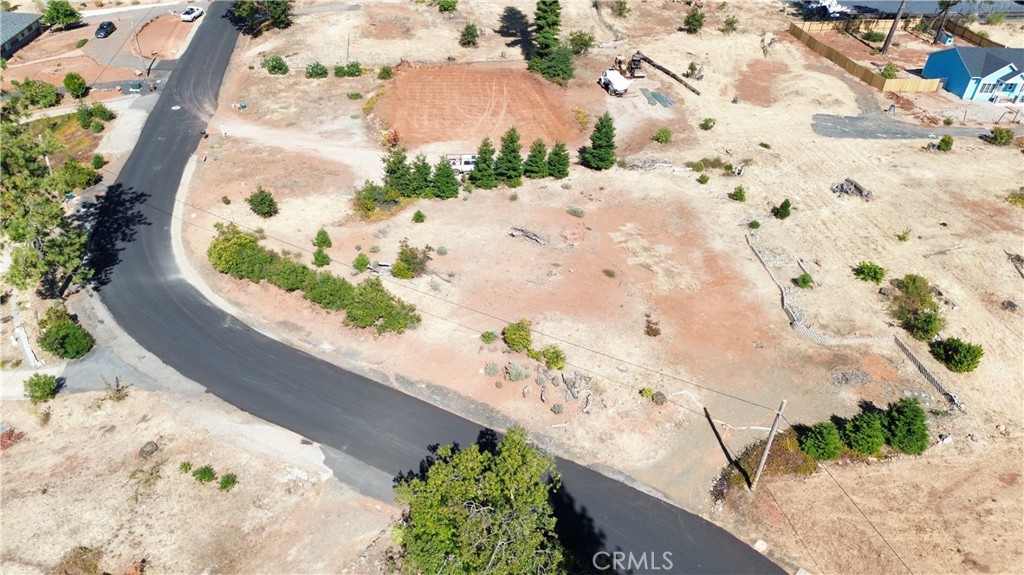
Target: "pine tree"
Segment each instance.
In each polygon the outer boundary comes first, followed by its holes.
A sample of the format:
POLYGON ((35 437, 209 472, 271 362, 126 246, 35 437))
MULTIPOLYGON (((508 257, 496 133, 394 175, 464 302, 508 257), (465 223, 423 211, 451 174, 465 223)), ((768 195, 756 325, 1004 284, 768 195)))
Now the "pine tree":
POLYGON ((445 199, 457 197, 460 185, 459 181, 454 170, 449 162, 445 157, 441 157, 435 166, 432 179, 436 197, 445 199))
POLYGON ((432 169, 424 154, 418 154, 414 160, 411 167, 411 183, 410 185, 412 194, 421 197, 433 197, 435 193, 432 180, 432 169))
POLYGON ((535 57, 544 60, 549 58, 559 43, 558 38, 560 27, 560 17, 561 7, 558 0, 539 0, 536 5, 535 18, 536 33, 535 37, 536 47, 535 57))
POLYGON ((514 126, 504 134, 499 155, 496 161, 495 172, 496 178, 510 187, 520 187, 523 173, 523 161, 521 155, 521 146, 519 134, 514 126))
POLYGON ((547 171, 548 175, 556 179, 562 179, 568 176, 570 162, 570 158, 565 142, 557 142, 548 155, 547 162, 547 171))
POLYGON ((382 161, 384 165, 384 187, 393 189, 398 192, 401 196, 408 197, 414 196, 415 192, 412 187, 412 171, 407 161, 406 151, 404 147, 400 146, 391 149, 388 154, 382 157, 382 161))
POLYGON ((615 128, 610 114, 606 112, 599 119, 591 136, 591 146, 583 149, 580 159, 582 165, 595 170, 603 170, 613 167, 616 159, 615 128))
POLYGON ((524 174, 527 178, 536 179, 548 177, 547 154, 546 146, 543 140, 538 138, 532 144, 527 157, 523 165, 523 170, 524 174))
POLYGON ((497 186, 498 180, 496 179, 494 167, 494 159, 495 151, 490 139, 485 137, 480 146, 477 153, 477 157, 474 169, 470 174, 470 181, 477 187, 484 189, 492 189, 497 186))

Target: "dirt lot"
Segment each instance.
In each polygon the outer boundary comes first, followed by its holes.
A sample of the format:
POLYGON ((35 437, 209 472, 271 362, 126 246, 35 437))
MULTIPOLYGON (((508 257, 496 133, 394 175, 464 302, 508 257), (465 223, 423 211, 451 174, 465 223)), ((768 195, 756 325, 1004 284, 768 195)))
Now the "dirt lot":
MULTIPOLYGON (((190 259, 210 287, 244 310, 244 319, 336 364, 380 371, 405 388, 464 413, 489 413, 528 427, 542 444, 585 463, 610 465, 655 488, 675 502, 725 524, 749 542, 764 538, 774 560, 818 572, 894 572, 902 568, 864 516, 849 506, 854 500, 914 572, 1010 571, 1024 559, 1020 533, 1024 508, 1019 481, 1024 419, 1020 371, 1024 326, 1020 313, 1002 310, 1002 300, 1024 298, 1021 281, 1003 251, 1019 251, 1023 219, 1003 198, 1020 185, 1019 152, 959 138, 950 156, 924 152, 925 141, 829 140, 809 128, 814 113, 857 115, 857 88, 803 46, 781 40, 764 55, 760 45, 789 24, 772 3, 743 8, 738 34, 726 35, 716 30, 730 10, 709 10, 708 26, 698 39, 675 31, 685 12, 681 3, 637 4, 631 17, 599 29, 602 16, 574 4, 563 13, 563 29, 594 29, 600 38, 622 36, 623 44, 592 51, 566 90, 536 87, 547 122, 529 127, 520 105, 484 90, 492 112, 503 107, 536 133, 573 128, 573 107, 594 116, 608 109, 616 120, 620 156, 653 158, 674 164, 715 157, 748 167, 741 179, 713 170, 704 186, 691 171, 589 171, 574 167, 568 180, 530 182, 514 190, 478 191, 453 201, 420 201, 390 219, 368 223, 354 216, 350 202, 354 187, 380 174, 378 134, 362 116, 363 100, 347 100, 346 93, 386 90, 374 115, 408 122, 410 152, 439 153, 502 131, 496 112, 485 123, 470 122, 488 104, 473 100, 464 120, 437 122, 438 107, 387 99, 402 92, 403 73, 387 84, 373 78, 305 80, 301 68, 314 59, 334 63, 348 33, 359 29, 350 49, 369 66, 408 61, 441 63, 452 52, 464 18, 490 30, 500 28, 500 6, 469 7, 449 21, 419 5, 297 16, 295 27, 241 41, 191 187, 183 232, 190 259), (703 414, 706 406, 732 452, 762 436, 780 399, 789 399, 788 420, 805 423, 854 413, 862 400, 882 405, 912 392, 937 412, 947 406, 893 343, 823 346, 793 332, 779 304, 779 292, 743 238, 751 218, 763 222, 756 240, 775 254, 773 271, 786 283, 807 266, 817 287, 791 294, 812 328, 835 339, 899 334, 874 286, 854 280, 849 267, 870 258, 895 277, 918 272, 939 285, 950 301, 946 333, 984 344, 986 357, 975 373, 955 376, 929 357, 925 345, 911 341, 911 348, 968 407, 966 414, 934 418, 933 428, 955 438, 916 458, 838 468, 803 480, 767 478, 757 499, 713 513, 707 489, 726 459, 703 414), (333 239, 331 271, 347 276, 356 253, 378 247, 373 259, 393 260, 401 239, 448 249, 430 262, 431 274, 412 281, 387 280, 389 290, 416 304, 425 322, 403 336, 379 336, 342 327, 341 318, 270 286, 238 282, 212 271, 203 257, 215 222, 226 219, 262 232, 265 246, 294 252, 309 263, 312 237, 323 226, 333 239), (529 360, 481 342, 478 334, 523 317, 533 319, 536 344, 559 343, 567 352, 570 368, 593 376, 593 412, 587 415, 557 387, 543 405, 536 385, 504 384, 482 374, 485 364, 529 360), (639 93, 612 100, 593 81, 616 54, 639 48, 672 70, 684 71, 691 60, 706 66, 699 98, 655 71, 638 85, 667 92, 679 103, 670 108, 650 107, 639 93), (242 200, 258 184, 274 192, 281 214, 265 221, 250 213, 242 200), (828 185, 854 176, 876 193, 873 202, 835 197, 828 185), (274 78, 258 68, 259 58, 270 53, 287 54, 292 73, 274 78), (644 385, 664 391, 673 401, 660 409, 636 393, 644 385), (511 226, 527 227, 549 240, 545 246, 507 235, 511 226), (832 374, 852 369, 867 374, 863 384, 837 384, 832 374), (768 211, 788 196, 794 215, 780 223, 768 211), (673 128, 673 142, 659 146, 649 136, 660 126, 673 128), (660 324, 660 336, 644 336, 645 313, 660 324), (724 196, 742 183, 748 201, 732 202, 724 196), (718 120, 711 132, 695 128, 705 116, 718 120), (429 119, 393 108, 420 105, 429 119), (417 208, 428 216, 422 225, 409 221, 417 208), (972 469, 985 469, 983 482, 971 482, 972 469), (584 209, 580 219, 565 212, 569 205, 584 209), (563 415, 550 412, 555 401, 567 405, 563 415), (909 227, 910 242, 895 238, 909 227)), ((485 34, 479 57, 517 50, 498 34, 485 34)), ((466 78, 495 72, 490 64, 441 68, 466 78)), ((441 84, 433 94, 418 86, 422 99, 442 102, 451 89, 441 84)), ((532 2, 512 2, 512 8, 532 14, 532 2)), ((586 142, 587 131, 579 131, 570 148, 586 142)))
POLYGON ((922 33, 898 30, 894 37, 893 44, 888 53, 884 55, 872 55, 872 48, 880 48, 881 42, 868 42, 857 36, 836 31, 815 33, 814 37, 839 51, 860 64, 880 69, 890 60, 900 68, 903 75, 906 70, 923 69, 929 54, 937 49, 931 42, 931 37, 922 33))
POLYGON ((330 476, 317 446, 300 444, 300 437, 260 421, 210 397, 187 399, 130 389, 127 399, 117 402, 98 392, 57 397, 50 403, 33 408, 27 401, 3 402, 3 423, 25 434, 21 440, 2 452, 3 542, 0 570, 6 573, 53 573, 58 560, 79 546, 99 551, 97 570, 69 571, 77 573, 125 573, 134 563, 145 559, 147 573, 242 572, 339 572, 362 564, 360 554, 396 516, 396 510, 378 501, 362 497, 330 476), (186 460, 196 468, 210 463, 219 475, 235 473, 239 483, 228 492, 219 491, 217 482, 202 485, 178 469, 186 460), (160 449, 145 460, 138 455, 146 441, 156 441, 160 449), (324 532, 345 535, 337 537, 317 537, 324 532), (40 418, 48 410, 48 423, 40 418))

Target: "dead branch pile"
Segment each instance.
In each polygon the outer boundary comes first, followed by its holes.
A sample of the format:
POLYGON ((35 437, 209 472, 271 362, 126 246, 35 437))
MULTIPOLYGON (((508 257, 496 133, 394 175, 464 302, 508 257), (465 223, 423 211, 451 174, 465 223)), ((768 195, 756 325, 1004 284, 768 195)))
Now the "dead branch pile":
POLYGON ((627 160, 626 167, 631 170, 640 170, 647 171, 660 168, 670 168, 674 166, 665 160, 646 158, 632 158, 627 160))
POLYGON ((509 236, 514 237, 525 237, 541 245, 546 245, 547 241, 538 234, 520 227, 513 227, 509 233, 509 236))
POLYGON ((847 178, 842 182, 834 184, 831 187, 832 192, 838 195, 852 195, 859 196, 865 200, 870 200, 873 196, 872 192, 850 178, 847 178))

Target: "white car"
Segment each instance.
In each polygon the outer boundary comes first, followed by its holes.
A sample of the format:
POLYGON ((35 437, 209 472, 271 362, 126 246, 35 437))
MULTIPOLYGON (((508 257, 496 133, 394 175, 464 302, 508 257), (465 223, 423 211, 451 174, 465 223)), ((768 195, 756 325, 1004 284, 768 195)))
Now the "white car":
POLYGON ((193 6, 185 9, 181 14, 181 20, 185 22, 192 22, 194 21, 204 14, 204 10, 202 8, 193 6))

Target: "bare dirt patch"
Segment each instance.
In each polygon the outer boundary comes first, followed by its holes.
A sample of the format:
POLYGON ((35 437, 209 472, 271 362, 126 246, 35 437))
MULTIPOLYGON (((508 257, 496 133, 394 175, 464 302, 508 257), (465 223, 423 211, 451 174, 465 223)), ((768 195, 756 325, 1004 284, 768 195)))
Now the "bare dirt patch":
POLYGON ((132 43, 131 49, 143 57, 166 59, 176 59, 180 54, 180 50, 193 27, 199 25, 200 21, 191 23, 183 22, 179 15, 163 14, 143 24, 138 35, 138 46, 132 43))
POLYGON ((397 130, 402 140, 413 145, 452 140, 478 141, 486 136, 496 142, 509 127, 516 127, 523 141, 528 143, 539 137, 548 142, 574 140, 582 131, 573 121, 562 90, 517 67, 490 65, 456 65, 440 67, 400 67, 385 93, 378 101, 375 111, 393 129, 397 130))
POLYGON ((930 38, 924 36, 917 33, 898 30, 888 53, 884 54, 872 54, 872 47, 880 47, 881 43, 870 43, 846 33, 835 31, 826 31, 814 34, 815 38, 838 50, 845 55, 861 64, 866 66, 880 68, 890 61, 903 70, 920 69, 924 67, 929 54, 935 50, 930 38))
POLYGON ((745 71, 740 77, 736 85, 736 93, 740 100, 756 106, 769 107, 775 102, 773 91, 775 84, 781 76, 789 72, 789 68, 784 62, 768 60, 754 60, 747 67, 745 71))

